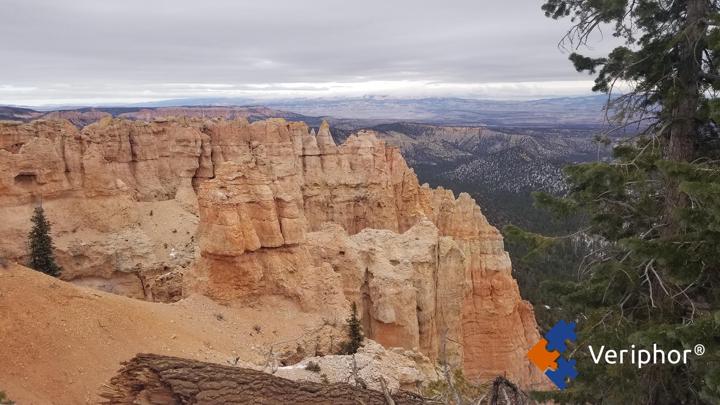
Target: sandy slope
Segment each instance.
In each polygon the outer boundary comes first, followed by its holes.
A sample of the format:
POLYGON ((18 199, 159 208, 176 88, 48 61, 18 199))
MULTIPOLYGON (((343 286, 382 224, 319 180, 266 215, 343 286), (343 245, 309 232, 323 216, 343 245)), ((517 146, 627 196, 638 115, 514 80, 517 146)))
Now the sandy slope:
POLYGON ((261 364, 265 356, 259 347, 267 347, 270 343, 290 341, 323 322, 311 314, 304 315, 284 302, 267 302, 243 308, 223 306, 200 296, 194 296, 173 304, 152 303, 101 292, 60 281, 17 265, 11 265, 7 268, 0 267, 0 388, 19 404, 72 404, 97 403, 99 389, 120 368, 120 363, 140 352, 164 354, 221 363, 235 357, 261 364))

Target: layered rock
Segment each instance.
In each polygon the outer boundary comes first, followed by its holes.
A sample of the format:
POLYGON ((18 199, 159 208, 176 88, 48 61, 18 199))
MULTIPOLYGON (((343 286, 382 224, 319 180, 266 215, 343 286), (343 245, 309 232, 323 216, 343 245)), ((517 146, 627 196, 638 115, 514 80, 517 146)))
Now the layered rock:
POLYGON ((65 120, 40 120, 25 124, 13 122, 0 122, 0 164, 3 170, 0 179, 0 205, 11 205, 30 202, 37 198, 78 197, 88 198, 125 194, 141 201, 166 200, 188 191, 192 180, 213 177, 210 157, 209 136, 193 126, 162 122, 150 123, 107 118, 80 130, 65 120))
POLYGON ((177 279, 172 273, 187 267, 194 261, 197 201, 192 181, 213 176, 208 136, 195 127, 166 122, 146 123, 107 118, 79 130, 67 120, 40 120, 25 124, 0 121, 0 230, 5 238, 0 246, 0 255, 24 262, 26 252, 25 238, 30 227, 29 218, 34 204, 42 203, 53 225, 57 256, 63 269, 63 278, 132 297, 154 299, 171 295, 174 301, 183 294, 166 292, 155 280, 177 279))
POLYGON ((408 167, 397 149, 388 147, 371 132, 360 132, 349 137, 343 145, 336 146, 325 123, 319 130, 317 136, 303 135, 303 151, 301 157, 303 172, 303 195, 308 222, 311 229, 316 229, 324 222, 334 222, 340 224, 351 234, 356 233, 365 228, 384 229, 400 232, 407 230, 431 210, 426 199, 421 198, 420 189, 416 176, 408 167))
MULTIPOLYGON (((304 124, 275 119, 259 122, 192 119, 160 120, 151 123, 107 118, 79 130, 67 121, 37 121, 27 124, 0 124, 0 205, 3 217, 29 212, 30 203, 42 197, 56 226, 65 275, 98 286, 97 277, 128 282, 119 275, 140 274, 141 295, 147 297, 160 286, 141 277, 149 270, 161 279, 177 280, 172 272, 179 269, 192 280, 192 288, 219 300, 251 301, 271 294, 298 303, 300 310, 319 312, 338 319, 345 318, 350 301, 358 304, 367 335, 385 346, 419 350, 433 360, 445 360, 463 367, 470 378, 490 378, 504 373, 526 388, 542 382, 542 376, 531 368, 523 355, 539 338, 531 307, 520 297, 499 232, 487 223, 479 208, 466 193, 455 198, 451 191, 421 186, 397 149, 387 146, 369 131, 350 136, 344 144, 336 146, 326 123, 315 133, 304 124), (63 210, 78 201, 92 205, 105 201, 106 217, 95 216, 93 223, 60 220, 63 210), (142 241, 143 249, 114 260, 111 272, 101 263, 113 254, 100 246, 116 246, 112 240, 142 241), (160 208, 197 219, 181 230, 159 223, 153 211, 160 208), (73 227, 96 234, 92 248, 72 244, 73 227), (193 253, 200 253, 190 272, 193 253)), ((2 253, 15 258, 23 254, 19 243, 4 243, 2 253)), ((2 228, 18 240, 27 221, 19 221, 2 228)), ((160 288, 158 296, 170 294, 160 288)))
MULTIPOLYGON (((200 187, 201 225, 201 248, 210 282, 209 294, 225 298, 234 294, 248 295, 275 292, 322 302, 316 291, 325 291, 328 279, 325 265, 341 276, 343 298, 359 304, 367 334, 384 345, 418 349, 435 360, 444 357, 463 365, 469 376, 487 378, 506 372, 526 387, 542 380, 540 375, 528 366, 524 358, 526 347, 539 338, 530 306, 521 300, 499 232, 489 225, 474 201, 465 193, 456 199, 450 191, 420 185, 395 148, 389 148, 372 133, 358 133, 337 147, 326 124, 320 127, 316 135, 305 128, 289 125, 270 134, 265 123, 268 149, 256 148, 240 155, 248 162, 241 167, 229 160, 219 165, 216 172, 244 173, 242 179, 217 176, 200 187), (305 220, 308 234, 294 233, 290 240, 284 234, 286 218, 279 208, 291 205, 294 230, 305 220), (268 263, 266 257, 275 249, 273 256, 285 255, 281 263, 268 263), (228 290, 226 280, 242 281, 242 287, 228 290), (228 189, 243 190, 241 198, 227 194, 228 189), (279 265, 288 271, 269 273, 279 265), (300 176, 292 173, 291 167, 301 168, 300 176), (292 148, 296 156, 286 153, 292 148), (259 224, 254 217, 265 219, 259 224)), ((333 290, 334 303, 339 300, 337 290, 333 290)))
POLYGON ((405 233, 400 234, 387 230, 366 229, 357 234, 350 236, 337 224, 326 223, 319 231, 308 234, 308 243, 314 263, 330 263, 333 269, 342 275, 344 293, 348 300, 357 303, 361 312, 364 332, 387 347, 400 347, 419 350, 435 360, 447 358, 453 364, 462 364, 461 309, 464 301, 465 283, 465 256, 452 238, 440 236, 437 227, 425 218, 405 233))
POLYGON ((85 126, 106 118, 113 117, 110 113, 97 110, 93 108, 88 109, 76 110, 67 110, 53 111, 43 115, 42 118, 46 120, 53 120, 64 119, 69 121, 74 125, 81 128, 85 126))

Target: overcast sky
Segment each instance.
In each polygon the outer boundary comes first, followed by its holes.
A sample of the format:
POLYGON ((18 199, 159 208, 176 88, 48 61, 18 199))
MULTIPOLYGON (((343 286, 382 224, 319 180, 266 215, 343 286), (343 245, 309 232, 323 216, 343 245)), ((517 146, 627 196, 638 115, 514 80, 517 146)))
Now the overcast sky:
MULTIPOLYGON (((557 44, 570 22, 547 19, 539 8, 543 0, 251 0, 121 0, 2 0, 3 22, 0 26, 0 104, 32 105, 55 104, 100 104, 134 102, 187 97, 316 97, 378 95, 401 96, 452 96, 496 98, 534 97, 589 94, 590 78, 575 71, 557 44)), ((593 41, 595 52, 606 51, 611 44, 598 38, 593 41)))

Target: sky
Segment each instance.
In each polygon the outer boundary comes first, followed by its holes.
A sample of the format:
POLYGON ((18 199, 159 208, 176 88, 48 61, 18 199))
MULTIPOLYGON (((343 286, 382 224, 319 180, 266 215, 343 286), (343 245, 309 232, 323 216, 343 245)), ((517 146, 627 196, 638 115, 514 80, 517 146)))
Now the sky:
MULTIPOLYGON (((369 0, 357 1, 327 0, 2 0, 3 22, 0 26, 0 104, 35 106, 48 105, 110 105, 179 98, 239 97, 256 98, 389 96, 408 97, 534 98, 590 94, 592 77, 576 72, 567 58, 569 53, 557 45, 571 22, 547 19, 540 9, 543 0, 369 0)), ((597 34, 584 51, 590 54, 607 52, 613 42, 597 34)))

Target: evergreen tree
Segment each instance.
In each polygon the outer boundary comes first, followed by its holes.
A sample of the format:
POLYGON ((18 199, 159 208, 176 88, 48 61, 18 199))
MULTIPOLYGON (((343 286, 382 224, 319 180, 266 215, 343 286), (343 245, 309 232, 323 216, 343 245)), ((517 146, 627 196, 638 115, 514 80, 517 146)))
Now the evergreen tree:
POLYGON ((348 336, 348 340, 343 344, 343 354, 356 354, 364 339, 361 323, 358 317, 356 304, 354 301, 351 306, 351 312, 350 317, 346 320, 347 324, 346 324, 348 336))
MULTIPOLYGON (((720 401, 720 221, 720 165, 712 161, 681 163, 664 160, 657 139, 647 138, 616 148, 613 163, 590 163, 567 168, 568 180, 573 186, 572 192, 563 199, 538 194, 538 203, 560 215, 580 211, 589 215, 588 226, 580 231, 586 237, 593 252, 574 271, 566 268, 566 281, 544 281, 540 289, 554 300, 554 318, 578 320, 578 347, 574 354, 580 374, 567 391, 549 396, 561 402, 584 403, 711 404, 720 401), (617 348, 651 348, 654 343, 665 349, 692 350, 696 344, 703 344, 707 352, 701 357, 691 356, 688 364, 660 364, 643 366, 594 364, 586 346, 617 348), (681 225, 675 233, 665 233, 665 198, 671 183, 676 183, 691 203, 688 207, 674 210, 672 220, 681 225)), ((525 232, 510 226, 506 231, 509 237, 526 242, 529 259, 551 252, 550 248, 561 239, 525 232)))
POLYGON ((50 233, 51 227, 45 216, 43 207, 39 204, 35 209, 31 220, 33 224, 32 228, 28 236, 30 254, 29 267, 33 269, 44 273, 51 276, 58 277, 61 272, 61 268, 56 264, 53 252, 54 246, 50 233))
MULTIPOLYGON (((610 25, 614 36, 626 41, 604 58, 590 58, 574 52, 570 58, 578 70, 596 74, 594 90, 611 93, 617 81, 632 84, 632 90, 613 100, 612 108, 625 123, 642 121, 647 127, 641 136, 615 145, 613 162, 595 162, 565 168, 571 190, 563 199, 539 193, 535 201, 558 215, 580 215, 588 218, 586 226, 571 235, 583 237, 591 251, 574 270, 566 273, 567 281, 546 281, 541 284, 543 292, 558 301, 556 317, 578 320, 578 341, 572 356, 578 361, 579 376, 566 391, 544 394, 562 403, 642 404, 720 404, 720 195, 720 164, 713 118, 718 117, 717 101, 710 96, 720 88, 720 9, 717 1, 703 0, 547 0, 542 9, 552 18, 571 17, 576 24, 566 38, 575 46, 582 45, 599 26, 610 25), (667 350, 692 350, 696 344, 703 344, 706 352, 701 356, 691 355, 687 364, 623 365, 594 364, 586 346, 618 348, 652 348, 653 343, 667 350)), ((563 238, 549 237, 508 227, 506 234, 527 244, 528 257, 541 255, 563 238)))
MULTIPOLYGON (((632 86, 631 91, 612 102, 619 111, 619 117, 625 121, 650 126, 650 130, 663 140, 663 157, 668 160, 690 162, 697 157, 700 130, 708 123, 710 105, 708 95, 720 89, 720 6, 717 0, 613 0, 609 1, 587 0, 547 0, 542 7, 546 16, 556 19, 570 16, 575 24, 564 39, 575 50, 586 44, 589 37, 603 26, 610 25, 613 36, 624 40, 624 45, 617 47, 605 57, 593 58, 573 52, 570 57, 577 70, 596 74, 594 90, 610 93, 617 82, 632 86)), ((678 184, 672 184, 665 194, 665 219, 672 219, 672 210, 683 207, 689 203, 687 196, 678 189, 678 184)), ((672 232, 677 224, 669 223, 666 232, 672 232)))
POLYGON ((708 100, 703 96, 710 90, 720 90, 720 26, 719 6, 717 0, 617 0, 609 1, 587 0, 547 0, 543 7, 546 16, 556 19, 570 16, 575 25, 564 38, 576 50, 603 25, 611 25, 613 36, 623 39, 625 44, 614 49, 607 57, 593 58, 574 53, 569 57, 577 70, 596 74, 594 91, 611 92, 616 82, 634 83, 633 91, 621 97, 622 108, 622 113, 642 111, 641 119, 659 124, 657 134, 665 138, 665 158, 678 161, 691 161, 695 154, 698 128, 707 117, 708 100))

